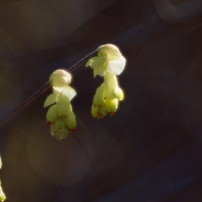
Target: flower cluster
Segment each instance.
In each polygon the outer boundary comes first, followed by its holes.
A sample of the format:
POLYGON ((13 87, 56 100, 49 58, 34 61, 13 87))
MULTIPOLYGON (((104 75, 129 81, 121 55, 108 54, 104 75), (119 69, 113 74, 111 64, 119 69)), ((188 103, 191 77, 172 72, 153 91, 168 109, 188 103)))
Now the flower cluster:
MULTIPOLYGON (((3 201, 7 198, 6 197, 3 191, 1 185, 1 181, 0 184, 0 201, 4 202, 3 201)), ((0 157, 0 170, 2 167, 2 162, 0 157)))
POLYGON ((47 119, 47 124, 50 125, 51 129, 51 135, 56 137, 58 139, 62 139, 67 136, 70 130, 74 131, 76 127, 76 118, 74 113, 72 109, 71 101, 74 96, 76 95, 76 91, 71 87, 69 85, 71 82, 71 75, 67 72, 65 70, 59 69, 52 73, 49 79, 50 84, 51 84, 53 89, 53 93, 48 96, 45 101, 44 106, 45 107, 49 107, 46 117, 47 119))
POLYGON ((126 60, 123 56, 118 48, 114 45, 110 44, 106 44, 99 47, 98 46, 97 52, 97 56, 91 58, 87 61, 86 65, 87 67, 89 66, 93 69, 94 77, 98 75, 103 77, 105 79, 104 80, 100 87, 98 87, 94 96, 91 111, 92 116, 95 118, 101 118, 105 116, 108 112, 111 116, 112 115, 117 111, 119 105, 119 101, 121 101, 124 99, 124 95, 123 91, 119 86, 117 75, 121 74, 124 69, 126 64, 126 60))
POLYGON ((6 200, 6 197, 2 189, 1 184, 0 182, 0 201, 2 201, 2 202, 6 200))
MULTIPOLYGON (((126 60, 119 50, 117 46, 111 44, 107 44, 99 47, 96 51, 97 55, 89 59, 86 64, 87 68, 89 65, 93 70, 94 77, 99 76, 103 77, 103 83, 98 87, 94 96, 91 111, 92 116, 99 119, 107 115, 107 114, 112 115, 116 112, 119 106, 119 102, 124 99, 124 91, 120 88, 117 76, 121 74, 124 69, 126 64, 126 60)), ((51 129, 51 135, 55 136, 57 139, 61 139, 67 136, 70 131, 75 130, 76 126, 76 118, 72 108, 71 102, 72 98, 76 95, 76 91, 70 86, 71 80, 71 75, 64 70, 58 69, 52 73, 49 79, 49 83, 51 84, 53 89, 53 93, 48 96, 45 101, 44 107, 49 107, 47 114, 47 122, 51 129)))

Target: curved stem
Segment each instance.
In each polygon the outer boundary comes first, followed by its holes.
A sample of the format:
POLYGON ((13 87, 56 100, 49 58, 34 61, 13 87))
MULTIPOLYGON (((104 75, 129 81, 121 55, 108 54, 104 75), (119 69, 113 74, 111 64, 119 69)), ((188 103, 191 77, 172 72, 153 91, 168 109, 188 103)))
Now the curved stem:
MULTIPOLYGON (((0 122, 0 127, 1 127, 15 115, 20 111, 23 109, 32 102, 45 92, 49 89, 51 88, 51 84, 48 82, 47 81, 44 85, 29 97, 21 104, 11 113, 2 120, 0 122)), ((91 57, 92 57, 96 54, 96 50, 95 50, 80 60, 69 68, 68 67, 68 72, 72 72, 76 69, 83 63, 91 57)))
POLYGON ((37 98, 51 87, 51 84, 48 82, 46 82, 43 86, 34 93, 29 97, 22 103, 11 113, 3 119, 0 123, 0 127, 2 126, 16 114, 28 105, 37 98))

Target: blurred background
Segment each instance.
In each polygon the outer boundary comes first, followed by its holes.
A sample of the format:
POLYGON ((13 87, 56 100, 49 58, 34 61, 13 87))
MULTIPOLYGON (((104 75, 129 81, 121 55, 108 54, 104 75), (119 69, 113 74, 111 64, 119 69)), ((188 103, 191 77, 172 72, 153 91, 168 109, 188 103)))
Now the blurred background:
POLYGON ((43 107, 43 103, 50 90, 44 94, 20 112, 0 129, 0 149, 3 165, 0 175, 4 191, 7 197, 7 202, 18 202, 22 201, 37 202, 175 202, 202 202, 202 196, 202 47, 202 0, 51 0, 0 0, 0 116, 1 120, 47 81, 50 74, 57 68, 68 68, 100 45, 107 43, 114 43, 120 48, 127 59, 127 66, 119 80, 121 86, 125 89, 126 98, 115 115, 98 121, 93 119, 90 114, 91 103, 94 92, 101 80, 93 78, 92 71, 83 65, 74 72, 72 85, 79 93, 73 103, 78 122, 77 131, 60 142, 51 136, 45 120, 46 111, 43 107))

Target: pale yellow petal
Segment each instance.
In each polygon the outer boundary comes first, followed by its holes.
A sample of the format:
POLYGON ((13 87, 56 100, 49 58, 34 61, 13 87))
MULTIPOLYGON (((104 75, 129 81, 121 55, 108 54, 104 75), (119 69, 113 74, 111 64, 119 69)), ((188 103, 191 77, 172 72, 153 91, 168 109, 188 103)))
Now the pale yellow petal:
POLYGON ((55 123, 54 125, 53 123, 50 127, 50 132, 53 137, 56 131, 55 123))
POLYGON ((55 121, 55 125, 54 123, 56 131, 61 132, 66 128, 65 123, 65 121, 59 118, 55 121))
POLYGON ((124 99, 124 92, 119 86, 116 90, 118 100, 121 101, 124 99))
POLYGON ((73 111, 69 111, 66 120, 65 118, 65 122, 67 126, 70 130, 72 130, 76 128, 76 119, 75 115, 73 111))
POLYGON ((96 56, 91 58, 87 61, 86 66, 86 67, 90 67, 89 66, 94 69, 95 68, 96 68, 102 65, 106 60, 106 58, 104 57, 96 56))
POLYGON ((2 189, 1 184, 0 185, 0 201, 2 202, 6 200, 6 197, 2 189))
POLYGON ((62 92, 65 86, 64 84, 63 86, 59 87, 53 86, 53 92, 57 94, 62 92))
POLYGON ((110 60, 108 64, 108 67, 109 71, 113 72, 115 75, 120 75, 123 71, 125 67, 126 63, 126 62, 125 58, 121 56, 121 57, 116 60, 110 60))
POLYGON ((70 131, 66 128, 62 131, 56 131, 54 135, 58 140, 64 139, 66 136, 67 138, 67 136, 69 132, 70 131))
POLYGON ((115 89, 118 85, 118 80, 116 76, 110 71, 109 71, 105 74, 104 78, 104 82, 105 88, 115 89))
POLYGON ((56 105, 52 105, 48 110, 46 115, 47 121, 47 122, 54 123, 58 117, 58 106, 56 105))
POLYGON ((97 119, 98 118, 102 118, 107 114, 107 110, 106 105, 105 103, 104 106, 103 104, 99 110, 98 115, 97 119))
POLYGON ((57 93, 53 93, 49 95, 46 99, 44 103, 44 107, 47 107, 55 103, 56 103, 57 99, 57 95, 59 95, 57 93))
POLYGON ((93 100, 93 104, 98 105, 103 105, 103 103, 105 95, 105 85, 104 84, 100 84, 102 85, 98 87, 95 93, 93 100))
POLYGON ((62 69, 57 69, 59 70, 54 71, 49 78, 50 83, 54 86, 57 87, 61 87, 70 83, 72 78, 70 73, 69 73, 66 71, 62 69))
POLYGON ((75 96, 77 94, 75 90, 71 87, 69 86, 65 86, 62 91, 61 93, 69 98, 69 100, 72 100, 75 96))
POLYGON ((70 110, 71 112, 72 108, 69 98, 65 95, 63 94, 59 94, 58 99, 58 104, 57 102, 58 108, 58 113, 60 117, 65 117, 63 118, 67 117, 67 116, 70 110))
POLYGON ((98 56, 94 57, 88 60, 86 64, 86 66, 90 66, 93 70, 94 77, 98 75, 102 76, 105 75, 105 74, 107 70, 107 66, 108 68, 106 61, 106 57, 103 57, 98 56))
POLYGON ((114 100, 106 101, 106 106, 108 114, 109 113, 115 113, 117 111, 118 107, 118 102, 119 104, 118 99, 112 99, 114 100))
POLYGON ((117 57, 121 56, 121 53, 118 47, 112 44, 107 44, 99 46, 97 50, 98 54, 103 55, 107 55, 108 57, 113 56, 117 56, 117 57))
POLYGON ((91 114, 93 118, 97 118, 98 119, 102 118, 107 114, 107 110, 105 104, 105 102, 103 102, 103 105, 98 106, 93 104, 91 108, 91 114))
POLYGON ((91 108, 91 114, 93 118, 97 118, 100 107, 97 106, 93 104, 91 108))

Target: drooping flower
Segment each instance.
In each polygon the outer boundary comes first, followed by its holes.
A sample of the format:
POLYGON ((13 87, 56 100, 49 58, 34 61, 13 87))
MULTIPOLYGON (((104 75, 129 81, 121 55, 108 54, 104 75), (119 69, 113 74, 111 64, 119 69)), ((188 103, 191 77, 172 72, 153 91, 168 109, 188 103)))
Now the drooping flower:
POLYGON ((3 191, 1 185, 1 181, 0 184, 0 201, 2 201, 2 202, 6 200, 6 197, 3 191))
POLYGON ((48 125, 51 125, 51 135, 56 137, 57 139, 61 139, 67 136, 70 130, 72 131, 75 130, 76 126, 76 118, 72 108, 71 101, 76 94, 76 91, 71 87, 69 85, 71 81, 71 75, 67 72, 63 70, 57 70, 51 74, 50 79, 49 79, 53 89, 53 93, 49 95, 46 99, 44 103, 44 107, 49 107, 48 111, 46 116, 48 125))
POLYGON ((92 116, 95 118, 101 118, 105 116, 108 112, 111 116, 112 115, 117 111, 119 105, 119 101, 122 101, 124 98, 124 92, 119 86, 117 75, 121 74, 124 69, 126 64, 126 60, 121 53, 117 46, 116 46, 112 44, 108 44, 98 47, 97 52, 97 56, 91 58, 87 61, 86 66, 90 66, 93 70, 94 77, 98 75, 104 78, 104 80, 100 87, 98 87, 94 96, 91 111, 92 116))
MULTIPOLYGON (((0 183, 0 201, 2 202, 7 199, 6 198, 6 197, 4 193, 1 185, 1 180, 0 183)), ((0 158, 0 170, 2 168, 2 164, 1 157, 0 158)))
POLYGON ((126 60, 121 53, 117 46, 116 46, 112 44, 108 44, 98 47, 97 52, 97 56, 90 58, 87 62, 86 64, 87 68, 89 65, 93 70, 94 76, 98 75, 103 76, 105 75, 107 71, 111 71, 114 75, 118 75, 121 74, 124 69, 126 64, 126 60))
POLYGON ((93 99, 93 105, 92 103, 91 113, 94 118, 101 118, 105 116, 108 112, 111 116, 112 115, 117 111, 119 105, 119 101, 121 101, 124 99, 124 95, 123 90, 119 87, 117 78, 113 73, 109 72, 107 72, 104 77, 104 81, 101 85, 101 86, 97 88, 96 92, 93 99))

